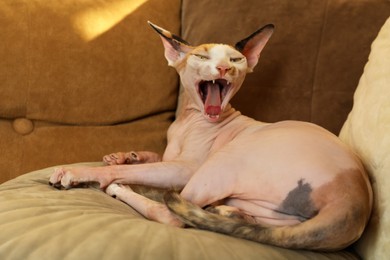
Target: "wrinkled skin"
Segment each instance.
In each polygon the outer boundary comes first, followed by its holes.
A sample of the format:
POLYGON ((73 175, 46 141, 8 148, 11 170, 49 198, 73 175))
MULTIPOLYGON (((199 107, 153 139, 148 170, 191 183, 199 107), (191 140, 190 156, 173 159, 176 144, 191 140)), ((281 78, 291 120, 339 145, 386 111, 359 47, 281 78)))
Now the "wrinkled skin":
MULTIPOLYGON (((190 46, 160 27, 152 26, 160 35, 164 45, 166 59, 179 73, 184 89, 179 115, 168 131, 168 144, 162 158, 151 152, 116 153, 103 157, 108 166, 85 168, 58 168, 49 179, 52 184, 69 188, 83 182, 99 182, 108 194, 124 201, 149 219, 176 226, 183 226, 183 222, 170 212, 164 204, 150 199, 132 191, 126 184, 138 184, 154 187, 181 190, 181 198, 200 207, 222 204, 216 211, 224 215, 237 215, 249 223, 257 223, 265 227, 302 226, 297 232, 302 234, 314 227, 325 235, 326 241, 313 241, 308 235, 297 248, 333 250, 349 245, 360 236, 370 215, 372 196, 369 181, 359 160, 337 137, 318 126, 308 123, 293 121, 287 121, 271 124, 260 122, 244 116, 230 106, 229 101, 239 89, 247 73, 252 71, 257 62, 261 52, 272 33, 274 27, 266 26, 250 37, 238 43, 235 48, 221 44, 206 44, 195 47, 190 46), (336 235, 331 225, 345 228, 336 235)), ((286 247, 294 247, 286 242, 286 247)))

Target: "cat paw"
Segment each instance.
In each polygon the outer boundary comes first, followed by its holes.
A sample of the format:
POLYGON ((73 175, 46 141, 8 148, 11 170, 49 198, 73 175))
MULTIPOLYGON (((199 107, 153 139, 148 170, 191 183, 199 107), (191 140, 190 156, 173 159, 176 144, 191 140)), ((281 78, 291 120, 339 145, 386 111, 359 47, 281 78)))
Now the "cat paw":
POLYGON ((59 167, 54 169, 54 171, 49 179, 49 184, 54 187, 58 189, 68 189, 76 187, 80 188, 84 187, 88 187, 90 183, 94 182, 99 184, 102 189, 108 186, 113 180, 110 174, 105 170, 108 168, 102 167, 76 167, 72 168, 64 167, 59 167))
POLYGON ((55 168, 53 173, 50 177, 49 182, 50 185, 58 189, 69 189, 73 186, 79 185, 78 184, 78 182, 74 181, 73 175, 72 175, 71 171, 66 169, 67 168, 60 167, 59 168, 55 168))
POLYGON ((114 153, 104 156, 103 158, 103 162, 108 165, 113 165, 130 164, 134 164, 139 163, 139 157, 137 153, 135 152, 126 152, 128 153, 120 152, 116 152, 118 153, 114 153))
POLYGON ((125 185, 113 183, 106 188, 105 193, 114 198, 118 198, 121 191, 125 190, 129 191, 133 191, 132 190, 128 185, 125 185))

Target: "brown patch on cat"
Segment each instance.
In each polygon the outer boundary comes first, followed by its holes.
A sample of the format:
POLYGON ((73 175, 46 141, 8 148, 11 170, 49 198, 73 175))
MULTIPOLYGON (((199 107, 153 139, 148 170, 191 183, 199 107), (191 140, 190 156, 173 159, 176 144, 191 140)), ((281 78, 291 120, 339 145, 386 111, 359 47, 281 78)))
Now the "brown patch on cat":
POLYGON ((315 189, 312 194, 312 199, 317 208, 321 208, 325 205, 332 201, 340 200, 342 198, 348 201, 355 201, 360 199, 369 198, 370 191, 365 180, 361 176, 365 174, 362 170, 358 169, 348 169, 341 172, 331 181, 315 189))
POLYGON ((186 66, 188 58, 190 54, 186 54, 186 55, 180 62, 175 65, 175 67, 177 71, 178 72, 179 72, 186 66))
POLYGON ((205 52, 209 52, 210 49, 214 46, 216 45, 214 44, 204 44, 200 45, 200 46, 196 48, 196 50, 200 50, 205 52))
POLYGON ((313 203, 311 198, 312 188, 310 184, 304 181, 304 179, 299 179, 297 187, 290 191, 278 209, 275 210, 276 212, 293 216, 297 216, 298 220, 302 222, 315 216, 318 212, 318 210, 313 203))
POLYGON ((318 214, 298 225, 275 227, 267 227, 260 224, 253 224, 238 218, 231 218, 208 212, 186 201, 178 193, 170 192, 164 195, 164 200, 169 209, 176 214, 186 224, 197 228, 209 230, 245 239, 288 248, 334 251, 345 247, 356 241, 362 233, 370 214, 371 201, 365 201, 370 195, 369 187, 361 175, 365 174, 359 169, 351 169, 341 172, 331 181, 315 189, 308 184, 300 180, 297 187, 290 192, 285 201, 286 205, 291 206, 296 204, 298 199, 302 198, 319 209, 318 214))
POLYGON ((318 236, 328 234, 334 234, 332 237, 334 244, 338 244, 342 245, 342 241, 348 241, 348 237, 350 239, 348 244, 353 242, 359 238, 362 233, 371 213, 372 200, 370 196, 370 189, 364 179, 360 177, 365 174, 359 169, 349 169, 339 173, 332 181, 331 181, 315 189, 312 193, 312 201, 320 210, 319 215, 322 211, 326 211, 329 207, 333 208, 331 213, 333 220, 331 225, 327 225, 322 228, 315 231, 318 236))
POLYGON ((256 222, 253 216, 250 216, 241 211, 237 208, 232 207, 224 205, 220 205, 216 206, 210 205, 205 208, 206 211, 226 217, 245 221, 249 223, 256 223, 256 222))
POLYGON ((210 49, 214 46, 216 45, 214 44, 203 44, 195 48, 190 52, 186 54, 184 58, 179 62, 181 63, 176 64, 175 67, 178 72, 180 71, 186 66, 189 56, 195 54, 199 53, 200 54, 204 53, 208 53, 210 49))

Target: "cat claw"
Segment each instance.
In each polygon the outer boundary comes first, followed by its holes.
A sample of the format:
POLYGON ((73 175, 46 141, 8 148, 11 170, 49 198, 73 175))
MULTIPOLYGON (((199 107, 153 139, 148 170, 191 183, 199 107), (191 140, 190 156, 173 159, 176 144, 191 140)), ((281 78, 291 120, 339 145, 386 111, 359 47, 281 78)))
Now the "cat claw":
POLYGON ((49 181, 49 185, 59 190, 61 190, 65 188, 59 183, 53 183, 49 181))

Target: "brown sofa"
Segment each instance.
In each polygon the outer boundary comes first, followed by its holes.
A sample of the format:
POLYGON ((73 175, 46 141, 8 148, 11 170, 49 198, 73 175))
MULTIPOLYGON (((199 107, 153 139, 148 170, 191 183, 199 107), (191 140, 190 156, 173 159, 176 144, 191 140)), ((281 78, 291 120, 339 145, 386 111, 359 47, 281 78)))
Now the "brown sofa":
MULTIPOLYGON (((166 142, 165 134, 174 117, 179 93, 179 80, 174 70, 166 65, 160 40, 145 22, 149 20, 181 36, 194 45, 207 42, 234 43, 267 23, 275 23, 275 33, 263 52, 258 67, 247 78, 242 89, 233 100, 233 106, 245 114, 262 121, 273 122, 288 119, 312 121, 338 134, 352 108, 354 93, 371 50, 370 46, 390 14, 390 2, 386 0, 334 0, 320 1, 232 0, 228 1, 186 0, 77 0, 60 1, 38 0, 7 0, 0 3, 0 152, 0 259, 174 259, 355 259, 361 258, 372 259, 390 255, 390 251, 383 251, 387 242, 379 229, 384 208, 375 208, 367 237, 360 243, 340 252, 326 253, 287 250, 193 229, 176 229, 145 220, 129 207, 111 198, 96 188, 59 191, 47 186, 47 179, 53 169, 39 169, 63 164, 93 162, 100 161, 103 155, 117 151, 150 150, 162 153, 166 142)), ((348 133, 354 129, 354 121, 343 128, 342 138, 359 152, 371 175, 376 169, 364 155, 364 150, 348 133)), ((388 201, 380 192, 373 184, 376 197, 388 201)))

